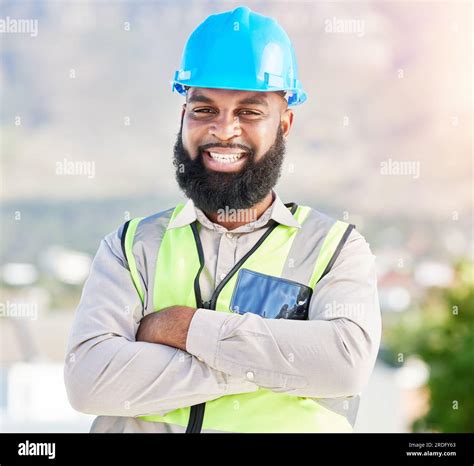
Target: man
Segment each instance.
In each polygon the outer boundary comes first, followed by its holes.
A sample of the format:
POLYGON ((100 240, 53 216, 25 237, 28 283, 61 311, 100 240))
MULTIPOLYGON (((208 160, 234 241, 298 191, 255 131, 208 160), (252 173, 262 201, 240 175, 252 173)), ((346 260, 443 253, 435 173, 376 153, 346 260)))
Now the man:
POLYGON ((69 399, 75 410, 98 415, 91 432, 351 432, 361 391, 372 372, 380 341, 380 318, 373 256, 363 237, 351 226, 305 206, 283 203, 273 189, 280 175, 285 148, 295 115, 290 107, 305 102, 306 96, 297 77, 296 61, 288 36, 275 21, 243 7, 209 17, 190 35, 172 88, 185 96, 180 129, 174 149, 177 182, 189 199, 187 203, 142 219, 132 219, 102 240, 83 292, 69 340, 65 377, 69 399))

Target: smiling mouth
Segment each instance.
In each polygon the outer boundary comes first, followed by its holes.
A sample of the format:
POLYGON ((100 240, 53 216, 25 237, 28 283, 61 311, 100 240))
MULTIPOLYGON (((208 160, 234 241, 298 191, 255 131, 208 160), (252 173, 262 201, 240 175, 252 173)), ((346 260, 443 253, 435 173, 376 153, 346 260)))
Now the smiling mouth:
POLYGON ((240 152, 232 153, 220 153, 209 151, 203 151, 204 155, 217 162, 224 164, 231 164, 236 162, 247 156, 247 153, 240 152))

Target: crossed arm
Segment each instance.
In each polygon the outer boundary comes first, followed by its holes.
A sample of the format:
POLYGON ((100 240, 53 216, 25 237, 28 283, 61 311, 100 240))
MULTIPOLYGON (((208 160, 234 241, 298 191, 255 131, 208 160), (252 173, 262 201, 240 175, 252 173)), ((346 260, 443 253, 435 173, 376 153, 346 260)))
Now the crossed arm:
POLYGON ((164 414, 178 408, 202 403, 225 395, 255 391, 259 388, 254 384, 214 369, 190 354, 175 347, 136 340, 136 335, 142 316, 143 306, 130 278, 130 273, 125 265, 121 254, 120 237, 117 231, 102 240, 92 265, 90 274, 86 282, 70 333, 65 357, 64 380, 69 400, 74 409, 88 414, 131 417, 149 414, 164 414))
POLYGON ((142 306, 121 255, 119 235, 108 235, 101 243, 83 292, 69 340, 65 371, 65 382, 71 404, 79 411, 97 415, 136 416, 153 413, 163 414, 174 409, 204 402, 229 394, 252 392, 261 387, 298 396, 329 397, 354 395, 365 385, 372 370, 380 339, 380 320, 372 254, 361 236, 349 240, 339 257, 332 272, 319 283, 311 301, 310 321, 298 321, 265 319, 253 314, 240 315, 176 306, 141 317, 142 306), (335 315, 326 305, 335 302, 361 303, 363 315, 335 315))
POLYGON ((136 336, 136 341, 141 341, 150 343, 166 345, 186 351, 186 341, 191 321, 197 309, 184 306, 173 306, 162 310, 149 314, 141 320, 136 336))

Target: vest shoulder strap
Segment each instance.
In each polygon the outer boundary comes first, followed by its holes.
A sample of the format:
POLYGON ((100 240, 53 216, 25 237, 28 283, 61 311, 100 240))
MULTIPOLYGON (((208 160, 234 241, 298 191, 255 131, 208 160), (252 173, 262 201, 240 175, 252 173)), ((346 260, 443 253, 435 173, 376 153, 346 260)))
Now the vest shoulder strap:
POLYGON ((121 244, 123 255, 128 265, 131 275, 132 280, 142 302, 144 302, 144 296, 133 251, 133 247, 136 230, 143 217, 128 220, 124 225, 121 238, 121 244))
MULTIPOLYGON (((144 293, 142 288, 139 274, 134 254, 133 253, 133 248, 136 231, 139 224, 145 217, 137 217, 126 222, 123 228, 121 238, 121 246, 123 255, 130 271, 131 277, 142 303, 144 303, 144 293)), ((178 204, 173 210, 172 219, 181 211, 185 204, 178 204)))
POLYGON ((313 289, 316 285, 331 269, 340 253, 350 234, 355 227, 355 225, 337 220, 330 229, 325 238, 317 259, 313 273, 310 280, 309 286, 313 289))

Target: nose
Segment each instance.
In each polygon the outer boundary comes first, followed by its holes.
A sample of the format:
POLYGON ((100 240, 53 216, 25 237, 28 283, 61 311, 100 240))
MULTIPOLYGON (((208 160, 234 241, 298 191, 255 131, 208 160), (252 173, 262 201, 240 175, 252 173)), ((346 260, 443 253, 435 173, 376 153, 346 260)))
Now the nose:
POLYGON ((218 119, 213 121, 209 129, 209 134, 221 140, 225 141, 242 134, 242 131, 240 127, 239 117, 231 114, 226 114, 223 112, 218 119))

